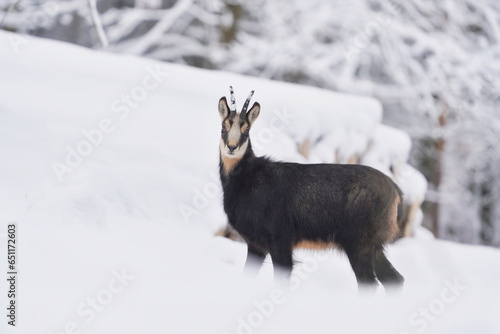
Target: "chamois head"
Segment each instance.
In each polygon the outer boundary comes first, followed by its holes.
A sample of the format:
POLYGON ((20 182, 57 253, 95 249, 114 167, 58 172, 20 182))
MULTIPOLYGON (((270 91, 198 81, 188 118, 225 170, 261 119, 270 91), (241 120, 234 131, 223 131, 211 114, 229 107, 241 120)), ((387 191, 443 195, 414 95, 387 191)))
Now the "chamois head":
POLYGON ((241 158, 244 154, 248 146, 249 136, 249 131, 253 123, 258 117, 260 110, 260 106, 256 101, 247 113, 247 110, 250 100, 253 95, 254 91, 251 92, 246 100, 240 113, 237 113, 233 88, 230 85, 231 101, 231 107, 229 107, 225 96, 219 100, 218 108, 219 114, 222 120, 222 125, 220 147, 221 154, 226 158, 235 159, 241 158))

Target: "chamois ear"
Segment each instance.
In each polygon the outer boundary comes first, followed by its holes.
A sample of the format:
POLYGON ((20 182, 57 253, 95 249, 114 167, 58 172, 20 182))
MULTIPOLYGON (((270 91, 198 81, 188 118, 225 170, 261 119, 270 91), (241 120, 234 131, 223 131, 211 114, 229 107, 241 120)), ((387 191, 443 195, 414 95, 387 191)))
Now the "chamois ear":
POLYGON ((255 102, 249 111, 248 111, 246 116, 248 121, 250 125, 252 125, 259 115, 260 111, 260 104, 256 102, 255 102))
POLYGON ((229 107, 227 103, 226 97, 222 97, 219 101, 218 105, 218 109, 221 119, 223 120, 227 118, 229 114, 229 107))

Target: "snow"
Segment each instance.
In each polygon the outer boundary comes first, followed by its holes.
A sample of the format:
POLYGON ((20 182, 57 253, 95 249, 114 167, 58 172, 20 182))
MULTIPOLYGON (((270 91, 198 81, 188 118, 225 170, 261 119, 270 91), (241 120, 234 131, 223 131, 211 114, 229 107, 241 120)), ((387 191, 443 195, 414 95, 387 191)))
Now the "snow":
MULTIPOLYGON (((409 145, 405 134, 380 124, 382 109, 376 100, 216 71, 210 71, 87 50, 67 44, 32 38, 14 50, 11 43, 15 35, 0 31, 0 127, 1 177, 0 209, 2 213, 0 267, 6 268, 5 243, 7 222, 18 222, 19 280, 17 328, 7 327, 4 315, 0 327, 0 333, 304 333, 358 332, 387 333, 500 333, 500 324, 497 314, 499 297, 500 251, 488 247, 468 246, 421 237, 403 239, 388 247, 388 257, 407 280, 402 297, 386 296, 381 287, 374 299, 358 296, 354 276, 345 257, 338 253, 297 252, 298 263, 290 287, 273 285, 269 258, 255 281, 242 276, 246 245, 212 235, 225 222, 217 173, 220 120, 216 103, 232 84, 240 106, 249 91, 255 89, 254 101, 261 103, 261 114, 251 134, 256 151, 282 160, 307 161, 297 151, 297 145, 308 137, 313 144, 310 158, 322 160, 321 154, 341 149, 344 157, 363 152, 366 162, 388 170, 388 164, 400 164, 402 172, 397 180, 412 197, 425 193, 425 179, 406 163, 409 145), (54 172, 54 161, 68 168, 54 172)), ((6 280, 0 280, 0 292, 7 291, 6 280)))
POLYGON ((367 152, 362 159, 362 163, 371 165, 379 169, 382 169, 387 166, 391 166, 394 168, 399 168, 408 160, 408 156, 411 146, 411 141, 408 135, 402 131, 384 125, 380 125, 375 130, 372 142, 367 152))

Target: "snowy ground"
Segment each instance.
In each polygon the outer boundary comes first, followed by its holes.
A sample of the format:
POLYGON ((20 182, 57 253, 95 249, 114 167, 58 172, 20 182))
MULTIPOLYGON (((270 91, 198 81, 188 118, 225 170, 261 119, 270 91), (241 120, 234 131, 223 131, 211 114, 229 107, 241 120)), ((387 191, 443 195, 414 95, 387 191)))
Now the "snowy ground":
MULTIPOLYGON (((224 73, 206 71, 131 57, 105 54, 55 42, 31 39, 15 44, 14 35, 0 31, 0 178, 2 186, 0 193, 0 268, 6 268, 6 234, 8 222, 18 223, 18 315, 16 329, 6 325, 7 316, 1 315, 0 333, 118 333, 361 333, 500 333, 499 305, 500 251, 484 247, 467 246, 425 238, 404 239, 388 247, 389 258, 407 280, 402 297, 386 297, 381 288, 373 300, 357 296, 355 280, 345 257, 337 253, 297 253, 298 264, 290 287, 272 285, 272 268, 268 260, 256 282, 243 278, 241 272, 246 252, 245 245, 212 236, 224 222, 217 177, 219 124, 216 103, 232 83, 240 103, 252 88, 263 109, 252 134, 256 151, 287 160, 303 161, 295 146, 303 138, 323 138, 322 144, 313 148, 311 160, 326 161, 334 148, 342 148, 341 157, 355 154, 371 138, 375 144, 363 162, 385 168, 391 160, 404 160, 409 145, 398 131, 380 126, 381 108, 374 100, 224 73), (325 131, 332 128, 346 131, 324 139, 325 131), (385 142, 394 149, 388 151, 376 148, 385 142)), ((401 181, 412 196, 422 191, 416 173, 407 167, 401 181)), ((6 310, 7 280, 0 280, 1 309, 6 310)))

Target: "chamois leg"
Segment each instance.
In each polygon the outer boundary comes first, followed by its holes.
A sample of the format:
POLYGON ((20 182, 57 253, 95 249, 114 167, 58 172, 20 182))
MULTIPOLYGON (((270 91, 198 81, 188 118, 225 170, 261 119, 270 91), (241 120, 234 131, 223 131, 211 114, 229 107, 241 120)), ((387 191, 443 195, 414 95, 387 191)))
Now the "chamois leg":
POLYGON ((375 256, 375 272, 379 281, 381 282, 385 290, 391 289, 396 291, 401 290, 403 286, 404 280, 403 276, 394 268, 385 255, 382 249, 376 251, 375 256))
POLYGON ((248 250, 247 257, 244 270, 245 274, 256 275, 257 275, 264 261, 267 254, 267 252, 265 252, 260 248, 250 244, 248 244, 248 250))
POLYGON ((292 248, 284 246, 280 247, 279 246, 275 246, 271 248, 270 253, 272 260, 273 264, 275 281, 288 282, 293 268, 293 259, 292 248))
POLYGON ((374 253, 370 247, 350 247, 345 250, 357 280, 359 289, 362 289, 372 294, 376 292, 377 286, 378 286, 375 274, 374 263, 374 253))

